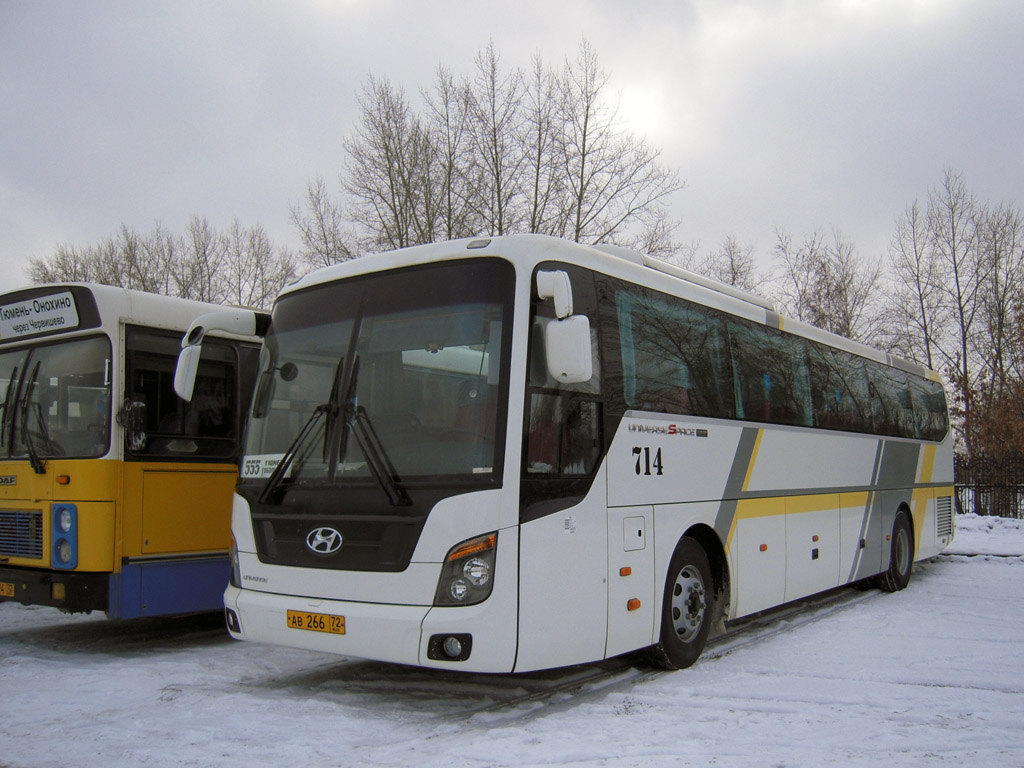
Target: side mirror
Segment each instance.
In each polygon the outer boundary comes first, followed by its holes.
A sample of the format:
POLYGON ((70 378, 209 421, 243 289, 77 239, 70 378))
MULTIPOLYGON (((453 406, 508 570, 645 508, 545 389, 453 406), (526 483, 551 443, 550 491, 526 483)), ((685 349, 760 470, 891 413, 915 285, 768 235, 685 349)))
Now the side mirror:
POLYGON ((570 279, 567 273, 563 271, 539 271, 536 275, 536 280, 538 295, 542 300, 553 299, 557 318, 563 319, 573 315, 573 297, 570 279))
POLYGON ((264 337, 269 326, 270 314, 248 309, 225 309, 201 315, 194 320, 182 340, 173 386, 179 397, 187 401, 191 400, 199 364, 203 339, 208 331, 222 331, 239 336, 252 337, 264 337))
POLYGON ((590 326, 589 319, 584 315, 574 315, 561 320, 554 320, 546 324, 544 331, 547 368, 551 377, 564 384, 584 383, 592 379, 593 371, 590 326))
POLYGON ((192 397, 202 350, 201 345, 186 346, 180 351, 175 372, 173 386, 176 393, 183 400, 190 401, 192 397))

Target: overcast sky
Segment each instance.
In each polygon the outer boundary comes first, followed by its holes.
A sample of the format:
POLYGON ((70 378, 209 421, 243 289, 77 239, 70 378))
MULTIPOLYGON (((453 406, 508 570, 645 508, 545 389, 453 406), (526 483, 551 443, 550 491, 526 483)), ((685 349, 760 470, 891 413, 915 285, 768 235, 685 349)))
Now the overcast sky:
POLYGON ((884 253, 896 218, 914 198, 925 198, 949 166, 962 172, 969 189, 983 201, 1024 203, 1024 3, 1014 0, 681 0, 668 1, 486 0, 290 0, 286 2, 181 2, 0 0, 0 290, 24 285, 28 257, 50 256, 58 242, 87 246, 115 233, 122 223, 146 233, 156 222, 181 235, 194 214, 225 230, 236 217, 245 227, 261 223, 276 245, 299 246, 287 213, 313 175, 322 175, 337 192, 343 140, 355 124, 355 94, 369 74, 400 84, 412 95, 431 82, 438 63, 470 75, 475 53, 492 39, 507 66, 526 66, 535 52, 551 65, 575 56, 582 36, 594 46, 634 130, 662 149, 664 160, 687 184, 671 201, 681 240, 711 251, 730 234, 768 260, 779 227, 799 238, 816 228, 841 230, 864 258, 884 253))

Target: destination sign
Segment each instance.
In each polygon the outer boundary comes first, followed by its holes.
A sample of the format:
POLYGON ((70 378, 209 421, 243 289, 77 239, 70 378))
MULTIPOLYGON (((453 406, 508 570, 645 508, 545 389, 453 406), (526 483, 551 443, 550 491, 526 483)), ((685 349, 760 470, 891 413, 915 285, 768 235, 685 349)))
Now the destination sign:
POLYGON ((70 291, 53 294, 4 305, 0 305, 0 340, 4 340, 44 333, 49 333, 76 329, 79 324, 79 318, 74 297, 70 291))

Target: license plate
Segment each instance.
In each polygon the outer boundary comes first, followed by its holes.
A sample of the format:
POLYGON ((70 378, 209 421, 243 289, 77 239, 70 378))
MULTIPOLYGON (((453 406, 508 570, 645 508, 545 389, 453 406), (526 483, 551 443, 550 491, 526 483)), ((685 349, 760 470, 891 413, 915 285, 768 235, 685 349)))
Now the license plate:
POLYGON ((0 582, 0 597, 8 597, 12 598, 15 597, 15 584, 7 582, 0 582))
POLYGON ((287 627, 295 629, 299 629, 345 635, 345 616, 339 616, 299 611, 287 610, 287 627))

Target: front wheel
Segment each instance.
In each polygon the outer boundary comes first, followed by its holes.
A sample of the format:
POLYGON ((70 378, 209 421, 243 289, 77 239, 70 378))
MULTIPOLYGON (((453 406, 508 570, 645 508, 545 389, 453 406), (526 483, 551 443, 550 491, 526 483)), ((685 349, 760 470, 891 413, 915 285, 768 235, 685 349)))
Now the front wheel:
POLYGON ((699 657, 705 645, 711 625, 714 605, 714 585, 707 556, 700 544, 694 539, 684 537, 679 543, 670 562, 665 588, 662 612, 660 642, 646 650, 647 659, 654 665, 666 669, 681 669, 691 666, 699 657))
POLYGON ((885 592, 895 592, 903 589, 909 584, 913 563, 913 533, 909 518, 905 511, 900 511, 894 520, 891 540, 890 563, 888 569, 877 577, 877 586, 885 592))

